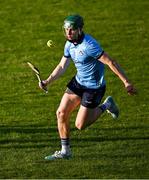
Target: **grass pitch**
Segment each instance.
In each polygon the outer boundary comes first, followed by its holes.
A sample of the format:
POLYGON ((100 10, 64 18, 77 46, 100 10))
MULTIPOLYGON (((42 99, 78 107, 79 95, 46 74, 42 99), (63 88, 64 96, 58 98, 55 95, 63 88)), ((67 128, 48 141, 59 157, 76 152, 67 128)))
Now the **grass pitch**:
POLYGON ((149 178, 149 140, 148 85, 148 61, 149 49, 148 45, 149 33, 148 12, 149 0, 118 0, 104 1, 95 0, 91 1, 87 0, 76 1, 70 0, 52 0, 48 1, 44 0, 9 0, 5 1, 0 1, 0 30, 1 34, 0 39, 0 127, 0 179, 11 178, 35 178, 56 179, 60 178, 79 179, 93 179, 112 178, 114 179, 123 178, 145 179, 149 178), (66 83, 75 73, 75 69, 72 63, 63 77, 50 86, 48 95, 39 90, 36 79, 26 64, 28 60, 39 67, 43 78, 46 78, 58 63, 63 54, 64 38, 61 28, 64 18, 71 13, 79 13, 85 18, 85 32, 93 35, 102 45, 105 50, 122 65, 130 79, 133 81, 138 91, 138 95, 133 97, 127 95, 120 80, 106 67, 107 92, 105 96, 112 95, 116 100, 119 105, 121 112, 120 117, 118 121, 114 121, 106 114, 100 119, 95 124, 83 131, 76 130, 74 126, 76 111, 71 115, 71 144, 74 157, 70 161, 64 160, 49 162, 44 161, 44 156, 60 148, 59 138, 57 130, 55 112, 65 89, 66 83), (48 48, 46 44, 49 39, 53 40, 56 45, 52 49, 48 48))

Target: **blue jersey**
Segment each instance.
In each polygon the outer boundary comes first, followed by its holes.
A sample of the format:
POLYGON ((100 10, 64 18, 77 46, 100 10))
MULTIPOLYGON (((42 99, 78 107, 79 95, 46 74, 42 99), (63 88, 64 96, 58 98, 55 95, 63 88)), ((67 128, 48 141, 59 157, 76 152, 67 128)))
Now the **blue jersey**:
POLYGON ((66 43, 64 49, 64 56, 72 59, 74 63, 77 70, 76 79, 78 82, 78 83, 87 88, 91 88, 96 89, 105 85, 104 74, 104 64, 97 60, 103 53, 103 49, 101 48, 99 44, 94 38, 89 35, 85 34, 81 42, 76 45, 69 41, 66 41, 66 43))

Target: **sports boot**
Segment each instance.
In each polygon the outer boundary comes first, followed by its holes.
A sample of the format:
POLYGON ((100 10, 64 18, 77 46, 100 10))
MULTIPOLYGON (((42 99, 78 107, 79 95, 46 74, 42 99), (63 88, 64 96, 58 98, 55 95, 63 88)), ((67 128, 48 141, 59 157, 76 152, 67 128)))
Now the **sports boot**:
POLYGON ((45 160, 49 160, 62 159, 70 159, 72 157, 71 153, 67 154, 62 154, 61 151, 57 151, 52 155, 47 156, 46 155, 45 160))
POLYGON ((109 109, 108 107, 107 112, 111 114, 111 115, 114 119, 118 118, 119 114, 119 110, 116 104, 111 96, 109 96, 105 99, 104 103, 108 103, 109 105, 109 109))

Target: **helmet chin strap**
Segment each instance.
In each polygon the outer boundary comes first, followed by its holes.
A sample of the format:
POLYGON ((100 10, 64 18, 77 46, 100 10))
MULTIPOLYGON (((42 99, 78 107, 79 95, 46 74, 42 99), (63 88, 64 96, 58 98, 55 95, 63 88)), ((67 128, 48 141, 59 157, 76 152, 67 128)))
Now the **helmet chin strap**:
POLYGON ((82 31, 79 27, 78 31, 78 35, 81 36, 83 32, 82 31))

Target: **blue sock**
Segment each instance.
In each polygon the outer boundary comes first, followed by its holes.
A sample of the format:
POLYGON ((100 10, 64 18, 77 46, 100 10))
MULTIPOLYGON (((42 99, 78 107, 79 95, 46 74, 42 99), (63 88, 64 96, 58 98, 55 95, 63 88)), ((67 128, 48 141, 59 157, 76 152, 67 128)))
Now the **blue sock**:
POLYGON ((69 138, 61 138, 61 145, 69 145, 69 138))
POLYGON ((104 104, 100 105, 99 107, 102 111, 103 113, 107 108, 108 107, 104 104))

